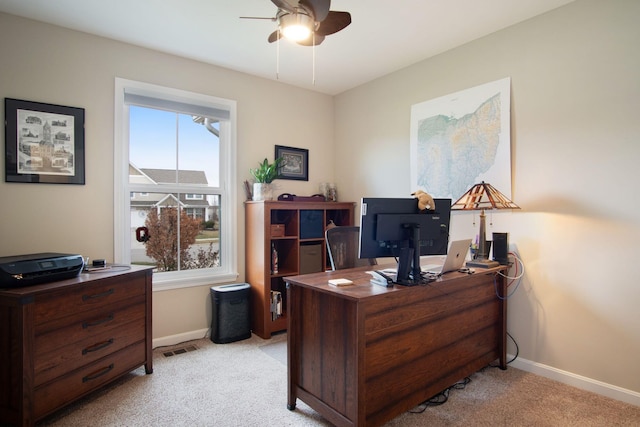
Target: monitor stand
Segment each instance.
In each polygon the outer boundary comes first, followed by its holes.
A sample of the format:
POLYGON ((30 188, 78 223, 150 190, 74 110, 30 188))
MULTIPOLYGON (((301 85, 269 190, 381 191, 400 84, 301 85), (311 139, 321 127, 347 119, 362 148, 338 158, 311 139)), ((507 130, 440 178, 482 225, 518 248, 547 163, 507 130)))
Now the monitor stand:
POLYGON ((404 227, 412 228, 412 238, 409 246, 405 246, 401 248, 398 264, 396 279, 395 283, 404 286, 414 286, 426 284, 434 280, 424 276, 423 278, 420 263, 419 238, 419 224, 403 224, 404 227))
POLYGON ((402 285, 407 285, 411 284, 412 280, 411 281, 412 275, 410 271, 412 264, 414 249, 409 247, 403 247, 400 251, 398 262, 396 280, 395 282, 402 285))

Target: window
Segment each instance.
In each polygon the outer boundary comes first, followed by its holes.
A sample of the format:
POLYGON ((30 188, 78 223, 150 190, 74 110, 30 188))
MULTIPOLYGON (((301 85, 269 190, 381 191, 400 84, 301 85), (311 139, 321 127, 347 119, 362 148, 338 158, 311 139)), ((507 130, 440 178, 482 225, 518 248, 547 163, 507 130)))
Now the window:
POLYGON ((237 230, 234 168, 235 160, 235 101, 228 100, 116 78, 115 110, 115 191, 114 260, 118 263, 154 265, 154 289, 166 289, 231 281, 237 279, 237 251, 235 245, 237 230))

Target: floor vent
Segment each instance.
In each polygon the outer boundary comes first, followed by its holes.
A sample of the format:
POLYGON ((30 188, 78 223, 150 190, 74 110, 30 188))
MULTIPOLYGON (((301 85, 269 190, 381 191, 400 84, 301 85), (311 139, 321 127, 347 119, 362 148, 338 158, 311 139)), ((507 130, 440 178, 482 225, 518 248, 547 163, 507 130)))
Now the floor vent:
POLYGON ((177 348, 172 350, 163 352, 164 357, 170 357, 176 355, 183 354, 189 352, 194 351, 198 349, 195 345, 189 345, 189 346, 177 348))

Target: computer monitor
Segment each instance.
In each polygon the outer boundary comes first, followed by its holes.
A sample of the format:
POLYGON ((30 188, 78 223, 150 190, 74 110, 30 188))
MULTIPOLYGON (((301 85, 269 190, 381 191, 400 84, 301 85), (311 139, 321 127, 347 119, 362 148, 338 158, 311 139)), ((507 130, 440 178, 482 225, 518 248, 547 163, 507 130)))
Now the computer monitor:
POLYGON ((414 198, 363 198, 361 202, 360 231, 360 245, 359 254, 360 258, 377 258, 394 257, 399 259, 397 277, 398 281, 412 278, 414 282, 418 282, 420 278, 420 256, 431 255, 446 255, 448 246, 451 205, 451 199, 434 199, 436 210, 421 212, 418 207, 418 200, 414 198))

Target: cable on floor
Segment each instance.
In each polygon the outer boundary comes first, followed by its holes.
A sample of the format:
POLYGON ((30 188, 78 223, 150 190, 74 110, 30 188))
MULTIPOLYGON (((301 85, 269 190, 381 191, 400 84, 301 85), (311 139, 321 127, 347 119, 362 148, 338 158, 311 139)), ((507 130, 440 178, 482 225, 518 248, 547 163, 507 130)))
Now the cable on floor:
POLYGON ((470 377, 465 377, 464 379, 454 384, 431 398, 422 403, 418 405, 417 409, 410 410, 409 413, 419 414, 424 412, 428 407, 442 405, 448 401, 449 395, 451 390, 461 390, 465 388, 471 381, 470 377))

